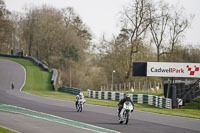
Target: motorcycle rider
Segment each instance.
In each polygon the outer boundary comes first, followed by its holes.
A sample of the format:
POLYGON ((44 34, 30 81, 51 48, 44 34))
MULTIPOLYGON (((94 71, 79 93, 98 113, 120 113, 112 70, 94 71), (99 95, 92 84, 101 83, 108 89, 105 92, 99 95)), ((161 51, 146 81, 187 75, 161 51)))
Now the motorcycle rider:
POLYGON ((85 102, 86 101, 82 92, 80 92, 79 95, 76 96, 75 103, 76 109, 78 104, 79 99, 83 99, 83 105, 85 102))
POLYGON ((11 83, 11 88, 14 89, 14 82, 11 83))
MULTIPOLYGON (((123 104, 127 101, 131 102, 131 103, 134 109, 134 103, 132 102, 129 94, 125 94, 127 95, 122 99, 120 101, 118 104, 118 116, 120 116, 121 111, 123 107, 123 104)), ((133 111, 133 110, 132 109, 132 111, 133 111)))

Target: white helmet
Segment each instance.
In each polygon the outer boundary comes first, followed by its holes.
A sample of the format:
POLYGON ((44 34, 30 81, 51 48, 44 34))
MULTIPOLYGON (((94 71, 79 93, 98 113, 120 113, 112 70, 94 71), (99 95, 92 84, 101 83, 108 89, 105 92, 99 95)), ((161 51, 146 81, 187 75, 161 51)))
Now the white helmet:
POLYGON ((130 98, 130 94, 126 94, 126 97, 129 98, 130 98))
POLYGON ((130 94, 126 94, 125 97, 126 100, 130 99, 130 94))
POLYGON ((81 96, 83 96, 83 93, 81 92, 78 94, 81 96))

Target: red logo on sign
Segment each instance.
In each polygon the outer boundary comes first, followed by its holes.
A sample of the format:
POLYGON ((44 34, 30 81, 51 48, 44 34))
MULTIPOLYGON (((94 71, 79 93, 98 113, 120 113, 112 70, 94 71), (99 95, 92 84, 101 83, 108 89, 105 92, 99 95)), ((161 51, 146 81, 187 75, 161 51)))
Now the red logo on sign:
POLYGON ((195 70, 192 70, 191 66, 190 68, 189 65, 185 66, 187 67, 189 72, 190 72, 190 75, 194 75, 196 71, 199 71, 199 67, 196 67, 196 65, 194 66, 195 70))

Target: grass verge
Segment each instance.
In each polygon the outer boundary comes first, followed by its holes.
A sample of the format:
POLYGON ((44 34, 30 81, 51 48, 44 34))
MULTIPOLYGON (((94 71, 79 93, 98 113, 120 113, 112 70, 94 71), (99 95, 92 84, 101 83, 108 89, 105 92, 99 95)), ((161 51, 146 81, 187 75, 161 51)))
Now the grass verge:
POLYGON ((0 126, 0 133, 16 133, 16 132, 9 130, 0 126))
MULTIPOLYGON (((75 100, 75 95, 65 93, 50 91, 48 90, 51 90, 50 79, 50 73, 42 71, 30 61, 28 60, 12 58, 6 58, 2 57, 5 59, 8 59, 19 63, 25 67, 27 73, 27 78, 26 83, 23 89, 26 92, 41 96, 46 97, 64 100, 73 101, 75 100)), ((160 109, 149 105, 143 104, 135 104, 135 109, 137 110, 151 112, 163 114, 179 116, 186 117, 195 118, 200 119, 200 97, 196 98, 198 99, 193 100, 193 102, 181 108, 177 109, 160 109)), ((87 98, 87 92, 84 92, 87 101, 86 102, 87 104, 91 104, 104 106, 113 107, 117 107, 118 101, 102 100, 90 98, 87 98)), ((158 95, 161 95, 160 91, 159 93, 158 91, 158 95)))

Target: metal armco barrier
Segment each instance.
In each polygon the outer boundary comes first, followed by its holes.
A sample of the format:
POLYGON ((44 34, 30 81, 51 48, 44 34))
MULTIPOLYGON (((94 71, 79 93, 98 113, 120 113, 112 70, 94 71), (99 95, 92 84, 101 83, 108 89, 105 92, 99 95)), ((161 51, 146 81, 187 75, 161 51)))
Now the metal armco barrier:
POLYGON ((61 92, 68 93, 72 94, 77 95, 80 93, 80 89, 73 88, 67 87, 61 87, 57 89, 59 90, 57 91, 61 92))
POLYGON ((41 61, 34 57, 27 56, 23 56, 20 58, 23 58, 28 59, 32 61, 37 65, 41 67, 44 71, 49 71, 49 70, 48 66, 41 62, 41 61))
MULTIPOLYGON (((134 103, 141 104, 147 104, 152 105, 159 108, 165 108, 172 109, 172 99, 168 98, 165 98, 157 96, 151 95, 135 94, 130 94, 131 98, 131 99, 134 103)), ((105 91, 97 91, 89 90, 88 88, 88 97, 91 98, 101 99, 110 100, 119 101, 125 97, 126 93, 113 92, 105 91)))
POLYGON ((51 83, 53 86, 55 91, 56 85, 56 84, 58 73, 57 69, 52 69, 52 72, 51 83))

